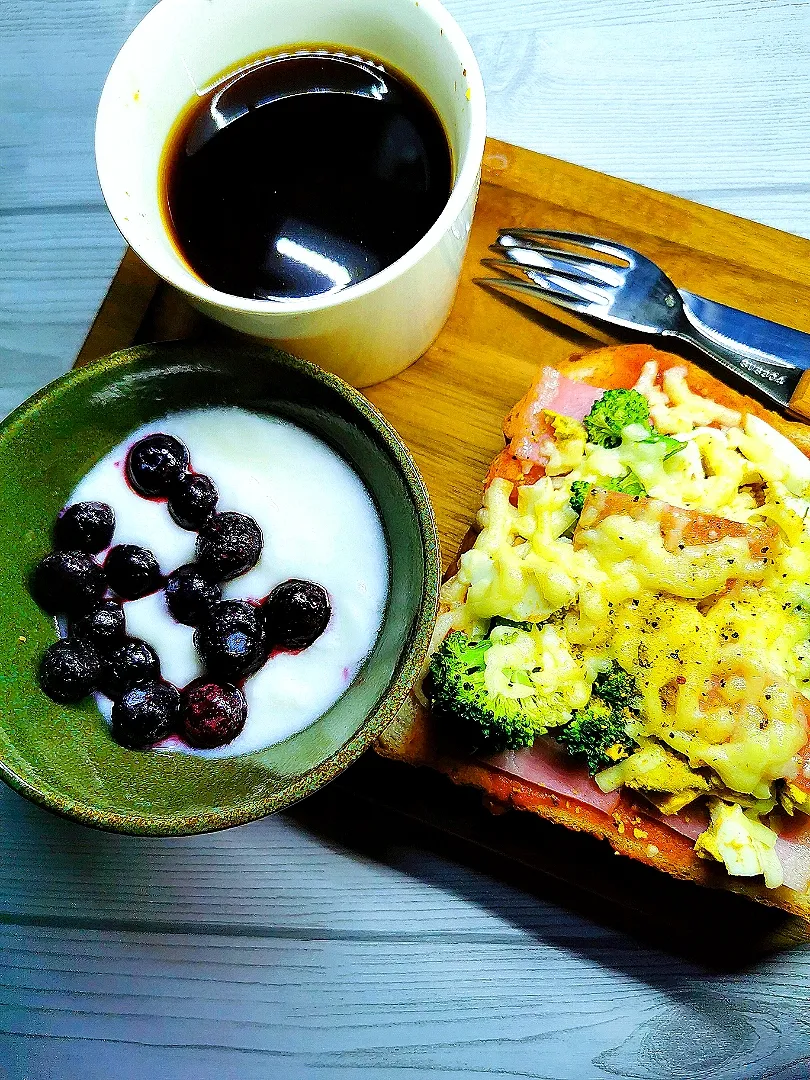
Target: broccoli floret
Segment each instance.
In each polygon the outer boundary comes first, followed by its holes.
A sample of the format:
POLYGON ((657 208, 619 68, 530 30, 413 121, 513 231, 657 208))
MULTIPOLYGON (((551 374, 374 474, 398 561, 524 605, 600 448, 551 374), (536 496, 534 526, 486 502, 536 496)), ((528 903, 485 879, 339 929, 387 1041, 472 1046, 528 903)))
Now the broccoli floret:
POLYGON ((577 514, 581 514, 591 483, 586 481, 577 480, 571 484, 569 504, 577 514))
POLYGON ((684 447, 680 441, 668 435, 661 434, 654 430, 650 421, 649 404, 641 393, 632 389, 614 389, 605 391, 602 397, 596 401, 583 422, 586 429, 589 442, 608 448, 618 447, 621 443, 623 430, 630 425, 639 425, 647 429, 649 436, 642 441, 646 443, 664 443, 666 447, 665 461, 684 447))
POLYGON ((684 443, 677 439, 669 435, 663 434, 651 429, 651 435, 642 441, 646 444, 663 444, 666 450, 663 458, 664 462, 684 448, 684 443))
POLYGON ((565 748, 570 755, 584 755, 590 776, 626 757, 637 746, 626 730, 625 717, 622 711, 614 709, 599 697, 594 695, 586 708, 575 711, 571 722, 554 730, 555 737, 565 748))
POLYGON ((432 658, 429 669, 428 693, 434 710, 454 721, 458 730, 475 749, 485 749, 492 752, 518 749, 532 745, 537 735, 547 730, 537 700, 530 696, 517 699, 488 693, 484 677, 486 652, 491 646, 489 639, 474 643, 462 631, 453 631, 444 641, 432 658))
POLYGON ((581 513, 590 487, 595 486, 607 490, 618 491, 631 496, 646 496, 647 492, 642 482, 631 469, 626 474, 618 478, 609 478, 594 485, 586 481, 575 481, 571 484, 569 504, 576 513, 581 513))
POLYGON ((628 472, 622 477, 611 480, 609 487, 610 490, 618 491, 631 496, 646 496, 647 492, 645 486, 632 469, 628 469, 628 472))
POLYGON ((641 699, 635 679, 618 664, 613 660, 609 669, 599 674, 596 678, 593 685, 593 693, 615 709, 620 710, 627 709, 637 711, 640 706, 641 699))
POLYGON ((581 754, 585 757, 590 775, 610 766, 627 757, 636 748, 636 743, 627 730, 627 722, 639 710, 641 699, 635 679, 613 660, 610 667, 595 678, 591 700, 584 709, 576 710, 571 721, 554 732, 556 738, 572 755, 581 754))
POLYGON ((646 399, 640 392, 630 389, 613 389, 606 391, 593 405, 590 412, 583 420, 590 443, 613 449, 621 444, 621 432, 627 427, 634 424, 649 426, 649 405, 646 399))

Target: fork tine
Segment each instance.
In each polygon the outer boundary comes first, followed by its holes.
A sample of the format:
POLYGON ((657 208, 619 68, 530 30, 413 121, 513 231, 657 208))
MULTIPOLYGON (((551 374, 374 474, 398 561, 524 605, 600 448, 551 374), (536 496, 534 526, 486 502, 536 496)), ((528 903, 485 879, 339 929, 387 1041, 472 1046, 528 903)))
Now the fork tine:
POLYGON ((510 279, 521 281, 527 276, 529 268, 523 266, 515 262, 503 259, 487 258, 480 259, 482 265, 488 268, 509 276, 510 279))
POLYGON ((599 281, 570 268, 563 268, 558 274, 553 267, 547 268, 527 267, 507 260, 487 259, 481 260, 482 264, 490 268, 510 274, 510 280, 522 280, 515 273, 526 275, 532 283, 543 288, 552 288, 561 295, 573 298, 578 297, 604 306, 610 302, 610 298, 604 290, 603 282, 599 281))
MULTIPOLYGON (((594 256, 568 250, 549 244, 542 244, 533 240, 519 241, 512 232, 499 236, 498 240, 490 246, 490 250, 500 253, 503 257, 514 258, 513 252, 522 252, 560 257, 564 257, 574 262, 591 263, 595 261, 594 256)), ((599 267, 610 265, 600 260, 599 267)))
POLYGON ((530 244, 539 240, 548 240, 576 245, 592 251, 597 251, 614 257, 623 261, 628 265, 634 265, 637 253, 631 249, 616 242, 612 242, 585 234, 564 231, 522 228, 507 228, 499 230, 499 240, 513 238, 518 241, 518 245, 503 244, 503 246, 518 246, 522 241, 530 244))
POLYGON ((601 287, 550 272, 544 272, 536 270, 524 269, 524 273, 529 277, 531 281, 542 289, 552 289, 580 300, 590 305, 594 305, 603 310, 610 306, 610 298, 601 287))
MULTIPOLYGON (((523 274, 524 269, 520 264, 503 258, 482 258, 481 264, 490 268, 508 273, 514 276, 523 274)), ((492 245, 490 250, 496 250, 495 245, 492 245)))
POLYGON ((624 283, 624 269, 599 261, 595 261, 589 257, 549 246, 534 244, 530 247, 516 246, 505 246, 497 243, 490 246, 490 250, 500 254, 511 262, 520 266, 552 271, 587 281, 595 285, 618 287, 624 283))
MULTIPOLYGON (((580 305, 584 305, 594 311, 603 312, 610 306, 610 297, 598 287, 585 282, 553 273, 523 268, 523 274, 530 280, 526 282, 513 276, 495 279, 508 287, 520 286, 519 291, 529 294, 542 295, 553 293, 556 298, 560 298, 577 305, 577 310, 581 310, 580 305)), ((496 260, 483 260, 488 265, 494 265, 496 260)), ((514 271, 514 267, 507 267, 507 271, 514 271)))
POLYGON ((501 288, 546 300, 562 307, 581 314, 585 312, 590 305, 567 294, 560 293, 552 289, 546 289, 534 284, 512 278, 483 278, 473 279, 474 283, 479 285, 497 289, 501 288))

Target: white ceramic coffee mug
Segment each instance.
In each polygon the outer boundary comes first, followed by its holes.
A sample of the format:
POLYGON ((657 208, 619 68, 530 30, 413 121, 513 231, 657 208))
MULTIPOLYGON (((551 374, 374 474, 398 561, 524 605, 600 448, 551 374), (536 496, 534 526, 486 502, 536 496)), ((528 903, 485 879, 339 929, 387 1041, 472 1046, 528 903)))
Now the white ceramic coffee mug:
POLYGON ((435 0, 163 0, 135 28, 117 57, 104 85, 96 125, 96 158, 102 190, 114 220, 128 243, 157 274, 187 295, 190 301, 206 314, 232 328, 274 342, 362 387, 404 370, 430 346, 448 316, 456 290, 476 200, 485 138, 485 99, 480 73, 470 46, 456 23, 435 0), (455 181, 447 206, 433 226, 403 257, 373 276, 342 291, 311 298, 280 301, 244 299, 210 288, 183 262, 167 232, 160 204, 159 163, 172 125, 194 97, 255 54, 303 45, 320 44, 373 55, 409 76, 426 93, 441 117, 451 145, 455 181))

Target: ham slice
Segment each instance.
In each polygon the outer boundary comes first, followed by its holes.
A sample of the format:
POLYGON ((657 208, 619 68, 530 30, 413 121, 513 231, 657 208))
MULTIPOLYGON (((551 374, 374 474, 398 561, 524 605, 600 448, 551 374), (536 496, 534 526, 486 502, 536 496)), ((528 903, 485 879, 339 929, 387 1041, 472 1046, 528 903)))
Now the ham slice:
POLYGON ((788 839, 781 836, 776 841, 775 850, 783 869, 785 885, 799 892, 805 892, 810 882, 810 839, 788 839))
POLYGON ((546 367, 542 369, 527 393, 513 408, 503 422, 503 433, 509 444, 506 451, 518 461, 544 465, 548 460, 547 442, 553 439, 553 430, 543 414, 557 397, 562 376, 553 368, 546 367))
POLYGON ((543 414, 546 409, 581 421, 589 413, 594 402, 603 395, 604 389, 566 378, 553 367, 543 367, 525 395, 513 408, 504 421, 503 432, 508 444, 491 465, 486 481, 487 486, 495 477, 503 477, 518 485, 535 483, 544 473, 544 468, 549 459, 549 445, 555 434, 543 414))
POLYGON ((594 402, 603 395, 605 390, 565 378, 553 367, 543 367, 522 400, 516 404, 504 420, 503 431, 513 455, 520 459, 541 462, 543 437, 552 434, 550 426, 543 416, 543 411, 550 410, 581 421, 589 412, 594 402))
MULTIPOLYGON (((785 819, 784 826, 776 842, 775 850, 783 869, 785 886, 804 893, 810 883, 810 818, 798 812, 793 819, 785 819)), ((642 812, 661 821, 668 827, 693 841, 709 826, 709 815, 704 805, 688 806, 677 815, 664 815, 644 805, 642 812)))
POLYGON ((704 805, 690 805, 686 807, 677 814, 665 815, 646 803, 640 809, 645 815, 655 818, 674 831, 694 841, 709 827, 709 814, 704 805))
POLYGON ((810 817, 798 810, 793 817, 783 817, 775 849, 783 868, 785 885, 803 893, 810 883, 810 817))
MULTIPOLYGON (((620 792, 603 793, 582 767, 546 740, 540 739, 531 749, 509 752, 483 759, 485 763, 508 775, 527 781, 560 796, 570 798, 610 815, 616 810, 621 798, 620 792)), ((800 816, 788 823, 788 831, 778 837, 775 848, 784 872, 784 885, 802 893, 810 886, 810 820, 800 816)), ((638 808, 644 815, 658 820, 667 827, 694 842, 709 825, 708 811, 701 805, 688 807, 675 815, 663 815, 647 804, 638 808)))
POLYGON ((555 399, 546 408, 558 413, 581 421, 589 414, 594 403, 604 395, 604 389, 569 379, 561 375, 555 399))
POLYGON ((539 739, 532 748, 518 751, 510 751, 484 759, 485 763, 508 775, 520 778, 560 796, 572 798, 578 802, 595 808, 610 816, 616 808, 621 797, 619 792, 604 793, 597 786, 583 767, 546 739, 539 739))

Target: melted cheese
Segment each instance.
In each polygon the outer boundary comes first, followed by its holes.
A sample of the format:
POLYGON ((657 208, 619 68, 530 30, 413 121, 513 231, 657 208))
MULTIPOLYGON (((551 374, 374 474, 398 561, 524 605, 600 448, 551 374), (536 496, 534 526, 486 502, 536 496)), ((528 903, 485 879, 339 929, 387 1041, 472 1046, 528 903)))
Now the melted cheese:
POLYGON ((674 434, 684 446, 673 455, 667 442, 649 442, 643 429, 627 429, 615 450, 582 443, 581 425, 548 417, 563 437, 552 474, 520 489, 514 506, 510 481, 496 478, 486 492, 476 545, 461 558, 459 572, 444 589, 446 633, 450 626, 484 634, 494 616, 543 624, 550 648, 540 666, 554 692, 566 695, 566 671, 571 685, 567 706, 582 707, 584 670, 593 674, 613 659, 634 676, 643 697, 638 735, 674 751, 701 791, 707 775, 726 800, 767 800, 774 796, 773 782, 797 776, 797 755, 807 742, 810 684, 810 464, 795 446, 759 418, 741 415, 691 392, 681 369, 670 369, 660 381, 655 364, 646 366, 637 387, 647 397, 657 430, 674 434), (580 479, 596 485, 625 475, 631 468, 654 500, 751 526, 777 526, 779 543, 759 554, 745 536, 725 535, 702 543, 672 542, 653 512, 612 514, 572 535, 577 518, 569 503, 572 482, 580 479))

